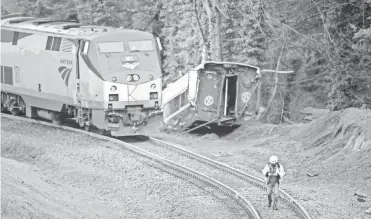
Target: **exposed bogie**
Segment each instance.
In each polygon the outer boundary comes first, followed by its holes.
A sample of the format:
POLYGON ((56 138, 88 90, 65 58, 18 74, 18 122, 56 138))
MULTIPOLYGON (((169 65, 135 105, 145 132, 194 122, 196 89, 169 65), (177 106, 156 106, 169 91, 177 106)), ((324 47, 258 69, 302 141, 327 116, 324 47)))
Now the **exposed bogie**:
POLYGON ((3 92, 1 94, 1 109, 2 113, 4 111, 10 112, 13 115, 23 114, 25 113, 25 109, 26 107, 24 102, 21 96, 14 94, 3 92))

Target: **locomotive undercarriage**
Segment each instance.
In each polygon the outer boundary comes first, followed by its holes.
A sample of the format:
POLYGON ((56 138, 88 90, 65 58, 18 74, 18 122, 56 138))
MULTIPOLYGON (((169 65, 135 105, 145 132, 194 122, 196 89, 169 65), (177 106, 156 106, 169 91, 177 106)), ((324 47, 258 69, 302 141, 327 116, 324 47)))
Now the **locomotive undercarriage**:
POLYGON ((55 124, 69 123, 68 121, 72 122, 87 131, 94 129, 98 129, 99 133, 103 133, 108 132, 115 136, 135 134, 138 130, 148 124, 147 123, 150 116, 156 115, 157 111, 143 110, 143 108, 137 107, 115 110, 111 109, 105 110, 96 110, 105 120, 97 120, 92 117, 94 111, 91 109, 81 107, 81 105, 76 106, 68 105, 63 105, 63 106, 60 112, 39 108, 32 106, 26 104, 20 95, 3 92, 1 94, 1 112, 9 112, 13 115, 25 115, 30 118, 35 118, 37 117, 51 121, 55 124))
POLYGON ((12 115, 17 115, 21 113, 25 113, 26 106, 21 96, 9 93, 1 92, 1 112, 9 111, 12 115))

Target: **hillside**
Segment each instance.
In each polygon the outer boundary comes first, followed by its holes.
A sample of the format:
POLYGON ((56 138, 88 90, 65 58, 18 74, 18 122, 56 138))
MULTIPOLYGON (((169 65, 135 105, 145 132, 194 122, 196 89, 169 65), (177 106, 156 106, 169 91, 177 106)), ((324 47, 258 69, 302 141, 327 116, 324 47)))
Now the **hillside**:
POLYGON ((349 108, 344 110, 331 112, 307 124, 282 125, 263 124, 258 121, 250 121, 231 133, 222 137, 218 137, 214 134, 208 134, 200 136, 193 134, 188 134, 180 136, 171 134, 160 134, 161 138, 178 143, 189 149, 225 163, 261 178, 261 170, 268 161, 269 157, 274 154, 279 157, 279 161, 285 168, 286 176, 282 187, 297 199, 303 206, 309 210, 313 218, 369 218, 365 211, 371 207, 371 148, 371 111, 349 108), (355 193, 365 195, 368 199, 362 202, 356 199, 355 193))

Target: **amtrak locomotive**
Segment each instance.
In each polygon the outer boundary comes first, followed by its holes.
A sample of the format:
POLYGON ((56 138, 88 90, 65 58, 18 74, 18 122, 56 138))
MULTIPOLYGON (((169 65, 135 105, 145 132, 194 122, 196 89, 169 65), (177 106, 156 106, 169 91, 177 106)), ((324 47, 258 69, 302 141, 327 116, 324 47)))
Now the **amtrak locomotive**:
POLYGON ((1 105, 2 111, 8 111, 15 115, 24 113, 27 117, 39 117, 50 120, 57 124, 68 118, 73 118, 79 126, 88 130, 93 127, 109 132, 114 136, 120 136, 130 134, 146 124, 161 105, 162 78, 160 62, 160 55, 161 45, 159 39, 148 33, 136 30, 97 26, 89 26, 70 21, 34 18, 16 15, 2 16, 1 25, 1 105))

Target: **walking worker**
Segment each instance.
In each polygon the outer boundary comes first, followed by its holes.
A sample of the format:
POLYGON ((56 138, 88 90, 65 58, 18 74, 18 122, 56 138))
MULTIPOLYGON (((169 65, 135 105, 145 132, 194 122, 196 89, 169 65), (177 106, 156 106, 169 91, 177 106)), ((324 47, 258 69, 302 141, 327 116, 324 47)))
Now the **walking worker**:
POLYGON ((267 186, 268 203, 268 207, 271 207, 272 203, 272 193, 273 195, 273 209, 278 211, 277 204, 279 196, 279 187, 282 182, 283 178, 285 174, 284 169, 282 165, 278 163, 278 157, 274 155, 269 158, 269 163, 263 168, 262 172, 265 177, 265 179, 267 186))

